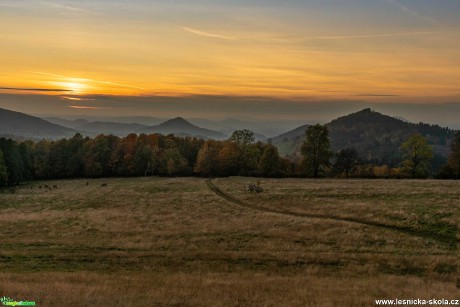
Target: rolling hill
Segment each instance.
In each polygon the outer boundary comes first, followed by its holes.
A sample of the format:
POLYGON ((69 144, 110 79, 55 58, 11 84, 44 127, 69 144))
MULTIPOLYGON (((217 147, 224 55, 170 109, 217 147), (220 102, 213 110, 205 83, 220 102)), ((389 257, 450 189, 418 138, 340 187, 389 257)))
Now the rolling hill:
POLYGON ((139 130, 138 132, 145 133, 155 133, 167 135, 168 134, 173 134, 177 136, 192 136, 201 138, 206 139, 214 139, 219 140, 228 138, 225 134, 215 131, 209 129, 205 129, 192 124, 186 120, 181 117, 177 117, 155 126, 146 127, 139 130))
POLYGON ((0 135, 4 136, 15 137, 22 139, 55 139, 73 136, 77 131, 72 129, 48 122, 40 118, 21 113, 0 108, 0 135))

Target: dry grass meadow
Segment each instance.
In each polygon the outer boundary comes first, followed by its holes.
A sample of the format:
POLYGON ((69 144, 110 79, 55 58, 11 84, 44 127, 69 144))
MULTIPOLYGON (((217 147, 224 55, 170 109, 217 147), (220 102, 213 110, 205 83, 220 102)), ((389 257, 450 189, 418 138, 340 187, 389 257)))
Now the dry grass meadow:
POLYGON ((0 195, 0 294, 19 300, 37 301, 37 306, 373 306, 375 299, 437 298, 460 299, 458 284, 457 228, 460 209, 460 181, 259 179, 265 193, 255 194, 244 191, 244 186, 258 180, 238 177, 225 179, 173 178, 143 178, 47 181, 24 185, 13 195, 4 190, 0 195), (45 184, 59 187, 48 192, 37 187, 45 184))

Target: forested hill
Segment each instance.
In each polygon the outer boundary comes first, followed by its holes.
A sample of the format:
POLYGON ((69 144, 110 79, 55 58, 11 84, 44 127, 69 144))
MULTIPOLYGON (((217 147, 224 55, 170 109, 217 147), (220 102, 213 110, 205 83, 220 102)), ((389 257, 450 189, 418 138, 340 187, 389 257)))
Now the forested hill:
POLYGON ((421 123, 416 124, 403 121, 399 119, 376 112, 369 109, 365 109, 359 112, 338 118, 327 125, 330 132, 331 142, 331 146, 334 150, 338 150, 349 147, 353 147, 367 160, 377 163, 386 163, 393 164, 397 161, 400 161, 400 146, 404 142, 411 136, 418 133, 424 136, 432 147, 435 154, 445 157, 447 157, 450 151, 449 144, 454 135, 453 131, 447 128, 443 128, 437 125, 432 125, 421 123))
POLYGON ((75 130, 51 123, 40 118, 24 114, 25 113, 16 112, 0 108, 0 135, 5 136, 24 138, 37 139, 47 138, 48 139, 54 139, 72 136, 77 132, 75 130))
MULTIPOLYGON (((336 119, 327 124, 329 130, 332 150, 336 151, 347 148, 353 148, 357 150, 363 160, 374 163, 395 165, 401 158, 400 145, 412 135, 418 133, 424 136, 432 147, 435 154, 438 158, 447 156, 450 150, 449 145, 454 135, 454 131, 447 128, 443 128, 437 125, 432 125, 421 123, 416 124, 407 122, 399 119, 376 112, 370 109, 364 109, 364 110, 345 116, 336 119)), ((291 142, 291 154, 295 157, 300 157, 300 148, 305 134, 300 132, 292 138, 279 142, 273 142, 273 144, 280 148, 286 148, 286 143, 291 142)))

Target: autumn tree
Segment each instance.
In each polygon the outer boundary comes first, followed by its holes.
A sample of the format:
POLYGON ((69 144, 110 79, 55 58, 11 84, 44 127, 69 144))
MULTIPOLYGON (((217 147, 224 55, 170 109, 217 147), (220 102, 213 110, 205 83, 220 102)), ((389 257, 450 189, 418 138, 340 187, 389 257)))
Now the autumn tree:
POLYGON ((109 162, 109 166, 113 173, 120 176, 130 176, 135 175, 135 171, 134 156, 136 151, 137 139, 137 134, 132 133, 127 136, 121 139, 120 138, 111 154, 109 162))
POLYGON ((348 177, 353 170, 354 170, 359 163, 359 157, 358 153, 355 149, 351 148, 345 148, 347 149, 343 149, 336 153, 335 158, 335 162, 333 166, 334 169, 336 173, 343 174, 347 177, 348 177))
MULTIPOLYGON (((96 136, 96 138, 85 141, 83 150, 82 154, 83 158, 84 175, 90 177, 97 177, 110 176, 116 174, 112 166, 117 165, 117 163, 111 164, 112 155, 115 152, 119 142, 119 138, 115 136, 111 135, 107 136, 103 135, 96 136)), ((114 161, 120 156, 114 154, 114 161)))
POLYGON ((231 176, 239 174, 241 165, 240 161, 241 151, 238 145, 232 142, 227 141, 223 143, 222 147, 219 151, 216 158, 218 165, 219 173, 224 176, 231 176))
POLYGON ((301 151, 304 156, 304 162, 308 173, 314 177, 318 177, 321 171, 330 165, 330 158, 334 155, 330 150, 330 144, 328 128, 325 126, 318 124, 307 127, 306 134, 306 140, 302 143, 301 151))
POLYGON ((180 175, 188 175, 188 163, 186 159, 182 155, 179 149, 178 144, 174 136, 167 136, 165 143, 165 147, 161 155, 160 174, 171 176, 180 175))
POLYGON ((218 166, 219 166, 217 158, 219 153, 222 148, 222 142, 211 140, 204 142, 204 143, 199 152, 197 157, 197 161, 194 170, 197 173, 203 176, 214 176, 218 174, 219 170, 218 166))
POLYGON ((406 172, 413 178, 425 178, 429 175, 431 164, 430 166, 430 162, 433 156, 432 148, 424 137, 419 134, 416 134, 412 136, 400 146, 404 154, 404 158, 403 165, 406 172))

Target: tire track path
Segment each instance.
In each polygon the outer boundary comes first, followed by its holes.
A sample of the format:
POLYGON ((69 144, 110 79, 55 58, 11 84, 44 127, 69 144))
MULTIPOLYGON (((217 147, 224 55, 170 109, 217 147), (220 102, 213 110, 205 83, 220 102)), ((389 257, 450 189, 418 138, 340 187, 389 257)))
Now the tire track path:
POLYGON ((448 244, 449 248, 455 250, 457 247, 457 243, 458 239, 454 236, 446 234, 433 232, 425 230, 418 230, 408 227, 387 224, 374 221, 366 221, 353 218, 317 214, 292 212, 283 210, 275 210, 262 207, 242 201, 224 192, 217 186, 214 183, 211 179, 207 179, 206 182, 207 186, 218 196, 236 205, 256 211, 273 214, 303 218, 314 218, 335 221, 351 223, 395 231, 409 235, 419 237, 426 239, 431 239, 446 244, 448 244))

